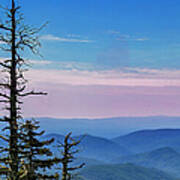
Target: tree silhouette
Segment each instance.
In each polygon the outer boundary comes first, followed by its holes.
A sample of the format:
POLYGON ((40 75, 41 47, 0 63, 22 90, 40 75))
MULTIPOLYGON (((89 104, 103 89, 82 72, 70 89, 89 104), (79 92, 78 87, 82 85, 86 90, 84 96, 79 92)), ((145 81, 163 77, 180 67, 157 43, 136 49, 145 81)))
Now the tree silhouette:
POLYGON ((53 175, 49 175, 46 173, 44 173, 47 168, 49 169, 55 164, 59 163, 61 159, 55 158, 51 158, 53 155, 49 148, 47 146, 51 144, 54 140, 53 138, 49 140, 40 140, 40 138, 39 137, 43 135, 44 131, 37 132, 40 127, 38 121, 32 120, 26 120, 26 122, 22 124, 21 128, 20 126, 21 133, 20 137, 21 141, 21 145, 22 153, 21 159, 23 159, 24 165, 26 168, 26 172, 27 172, 25 177, 29 180, 44 179, 53 179, 58 178, 58 174, 57 173, 53 175), (41 174, 42 170, 43 168, 43 174, 42 172, 41 174), (44 157, 42 159, 41 155, 42 156, 44 157))
POLYGON ((75 153, 76 155, 79 151, 79 149, 77 149, 77 146, 80 144, 81 140, 75 140, 75 139, 71 137, 72 133, 68 133, 65 137, 64 141, 62 144, 60 141, 58 146, 61 150, 62 159, 61 157, 62 169, 62 179, 60 180, 71 180, 73 176, 71 173, 71 172, 82 168, 85 164, 86 163, 83 163, 78 166, 76 166, 70 167, 70 163, 72 163, 75 159, 75 153))
POLYGON ((1 118, 1 122, 6 122, 6 127, 2 130, 8 130, 8 135, 6 136, 1 135, 0 138, 8 143, 8 148, 1 147, 1 152, 7 153, 7 156, 3 155, 0 160, 1 163, 4 163, 4 165, 0 171, 0 173, 8 174, 11 180, 19 180, 19 170, 21 163, 19 155, 20 154, 19 147, 19 122, 22 118, 21 107, 22 102, 23 104, 22 98, 31 95, 43 95, 47 94, 42 92, 28 91, 26 89, 27 81, 24 76, 24 72, 26 71, 26 65, 28 62, 22 56, 23 52, 28 48, 33 53, 38 54, 38 48, 40 47, 40 43, 37 35, 43 26, 37 29, 32 27, 28 25, 24 25, 24 21, 23 16, 20 12, 20 7, 16 5, 15 0, 11 0, 11 8, 2 8, 5 12, 6 17, 3 22, 0 22, 0 40, 1 44, 0 49, 6 53, 7 53, 9 58, 0 61, 0 65, 2 73, 4 73, 4 76, 1 76, 0 87, 0 102, 4 104, 4 108, 7 112, 7 115, 1 118))

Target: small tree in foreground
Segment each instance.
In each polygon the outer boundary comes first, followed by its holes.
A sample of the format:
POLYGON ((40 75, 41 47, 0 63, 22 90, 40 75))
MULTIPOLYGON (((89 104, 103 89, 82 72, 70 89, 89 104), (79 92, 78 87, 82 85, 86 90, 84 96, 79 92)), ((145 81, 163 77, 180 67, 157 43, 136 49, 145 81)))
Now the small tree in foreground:
POLYGON ((70 133, 66 135, 63 143, 59 142, 58 148, 59 147, 61 150, 62 159, 61 157, 62 169, 62 179, 60 180, 71 180, 73 176, 71 172, 75 171, 76 170, 80 169, 86 164, 84 163, 80 164, 79 166, 75 166, 71 167, 70 164, 71 163, 75 160, 75 153, 76 155, 79 151, 79 149, 77 149, 77 146, 80 144, 81 140, 76 140, 73 138, 71 136, 72 133, 70 133))
POLYGON ((32 120, 28 120, 20 127, 21 131, 21 136, 20 134, 21 144, 22 154, 21 159, 23 159, 24 164, 26 171, 25 179, 29 180, 44 179, 55 179, 59 178, 57 173, 53 175, 45 173, 43 172, 47 170, 45 169, 50 169, 53 165, 59 163, 60 159, 56 158, 52 158, 52 153, 48 147, 47 146, 51 144, 54 140, 53 138, 49 140, 40 140, 39 136, 41 136, 45 133, 42 131, 38 132, 39 128, 40 128, 39 123, 38 121, 32 120))

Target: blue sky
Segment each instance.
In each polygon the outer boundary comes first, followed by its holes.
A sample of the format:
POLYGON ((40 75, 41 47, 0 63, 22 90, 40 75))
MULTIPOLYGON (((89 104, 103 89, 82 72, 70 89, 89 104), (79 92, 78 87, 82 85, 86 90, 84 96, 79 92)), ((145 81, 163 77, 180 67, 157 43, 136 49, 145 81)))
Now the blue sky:
MULTIPOLYGON (((131 116, 144 116, 157 115, 180 116, 180 39, 180 0, 153 0, 149 1, 139 0, 30 0, 16 0, 22 7, 26 23, 38 27, 48 21, 48 25, 40 32, 40 40, 42 44, 40 51, 43 57, 33 56, 26 52, 25 56, 34 64, 33 68, 28 72, 27 77, 30 81, 30 85, 39 89, 45 89, 50 94, 44 99, 31 99, 25 103, 25 115, 60 117, 94 117, 131 116), (40 107, 37 112, 35 107, 40 107)), ((1 0, 3 5, 8 5, 11 0, 1 0)), ((1 51, 0 53, 0 61, 5 56, 1 51)), ((1 12, 0 14, 1 19, 3 19, 1 12)))
POLYGON ((42 40, 43 47, 41 52, 46 60, 57 61, 68 61, 88 63, 95 68, 101 67, 108 68, 114 68, 126 66, 135 67, 160 68, 180 68, 180 50, 180 18, 180 2, 176 0, 172 1, 153 0, 149 1, 139 0, 128 0, 124 1, 120 0, 75 0, 52 0, 24 1, 18 0, 19 4, 22 5, 22 9, 25 15, 26 22, 38 26, 46 21, 50 22, 47 26, 41 33, 41 35, 50 35, 53 37, 72 39, 87 40, 87 42, 64 42, 61 40, 42 40))

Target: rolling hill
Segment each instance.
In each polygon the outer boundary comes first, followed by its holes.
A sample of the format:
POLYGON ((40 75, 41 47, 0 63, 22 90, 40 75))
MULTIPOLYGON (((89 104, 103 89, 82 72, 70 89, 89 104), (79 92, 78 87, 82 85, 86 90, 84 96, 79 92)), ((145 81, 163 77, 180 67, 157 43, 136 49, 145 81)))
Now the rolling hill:
POLYGON ((150 152, 138 154, 130 156, 125 157, 121 157, 114 160, 114 163, 131 163, 142 166, 147 167, 153 167, 155 168, 174 175, 178 177, 180 177, 180 154, 171 148, 167 147, 163 148, 161 148, 150 152))
MULTIPOLYGON (((131 173, 128 174, 128 166, 130 171, 134 169, 138 172, 137 177, 141 176, 139 166, 143 169, 141 173, 143 178, 148 180, 149 176, 149 168, 155 168, 160 171, 156 171, 155 175, 162 174, 162 177, 167 176, 166 179, 173 178, 162 172, 166 172, 175 177, 180 177, 180 153, 177 151, 180 146, 180 129, 161 129, 157 130, 147 130, 139 131, 115 138, 111 139, 88 135, 84 136, 83 135, 73 137, 76 139, 82 139, 82 140, 79 146, 80 151, 77 155, 77 159, 72 163, 76 165, 85 162, 87 166, 82 171, 82 173, 85 173, 83 178, 90 178, 88 174, 85 174, 86 170, 90 172, 92 169, 92 174, 90 174, 94 179, 93 173, 103 178, 103 170, 104 168, 104 172, 111 170, 118 173, 118 174, 114 174, 110 171, 107 177, 112 176, 113 179, 119 178, 119 174, 123 174, 129 175, 124 180, 125 180, 129 177, 134 178, 131 173), (95 171, 94 167, 99 168, 100 172, 95 171), (131 165, 123 165, 121 164, 132 163, 131 165), (115 169, 119 167, 120 170, 115 169), (145 167, 144 170, 142 167, 145 167), (105 170, 109 168, 109 170, 105 170)), ((48 134, 41 138, 45 139, 54 138, 55 141, 51 148, 55 154, 55 155, 59 156, 60 152, 55 146, 59 140, 61 143, 65 137, 63 135, 52 133, 54 134, 48 134)), ((120 180, 126 177, 122 176, 120 180)))
POLYGON ((179 150, 180 148, 180 129, 160 129, 156 130, 147 130, 137 131, 124 136, 120 136, 112 139, 114 142, 124 147, 128 148, 131 152, 138 153, 146 152, 154 150, 159 148, 166 147, 171 147, 176 150, 179 150))
POLYGON ((103 161, 108 161, 115 157, 129 155, 131 154, 131 152, 122 146, 115 143, 105 138, 97 137, 89 135, 86 135, 82 140, 80 145, 81 153, 80 151, 80 156, 88 157, 91 158, 103 161))
POLYGON ((138 166, 131 164, 117 164, 115 165, 100 165, 92 166, 82 169, 79 174, 83 177, 79 178, 82 180, 175 180, 177 179, 161 171, 154 169, 146 168, 139 166, 138 166))
MULTIPOLYGON (((80 151, 78 154, 78 156, 85 157, 91 159, 95 159, 99 161, 103 161, 107 162, 107 161, 111 160, 120 156, 130 155, 131 153, 131 152, 122 146, 121 146, 117 144, 112 141, 105 138, 97 137, 89 135, 84 135, 86 136, 81 135, 83 136, 77 136, 73 138, 78 139, 83 139, 78 147, 80 151)), ((54 151, 57 156, 58 152, 58 151, 56 147, 54 147, 58 141, 62 142, 64 138, 64 136, 57 134, 49 134, 44 137, 45 138, 54 138, 55 140, 55 141, 51 147, 53 151, 54 151)))

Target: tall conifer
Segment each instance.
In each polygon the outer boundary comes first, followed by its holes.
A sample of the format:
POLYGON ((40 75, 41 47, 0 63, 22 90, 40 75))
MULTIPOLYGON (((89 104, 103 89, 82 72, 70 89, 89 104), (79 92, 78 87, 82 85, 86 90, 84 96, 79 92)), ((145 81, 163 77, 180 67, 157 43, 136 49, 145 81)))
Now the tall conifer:
POLYGON ((32 27, 28 25, 25 25, 22 13, 20 11, 20 7, 16 4, 15 0, 11 0, 11 5, 7 8, 1 8, 5 11, 4 14, 3 21, 0 21, 0 40, 1 44, 0 49, 6 53, 9 58, 3 59, 5 60, 0 60, 0 68, 1 72, 0 83, 0 102, 4 104, 4 108, 7 112, 5 116, 0 120, 6 123, 4 130, 8 130, 7 136, 0 135, 0 138, 7 142, 6 147, 1 147, 1 152, 4 154, 1 157, 0 162, 4 164, 0 170, 0 173, 3 174, 3 173, 8 175, 10 180, 19 180, 20 176, 19 172, 21 164, 21 161, 19 155, 21 153, 19 149, 19 123, 22 118, 21 110, 22 98, 31 95, 42 95, 47 94, 42 92, 28 91, 26 89, 27 81, 24 76, 24 71, 26 71, 26 64, 29 62, 23 58, 22 55, 26 49, 30 49, 34 54, 38 53, 38 49, 40 45, 37 34, 42 27, 38 29, 32 27))

